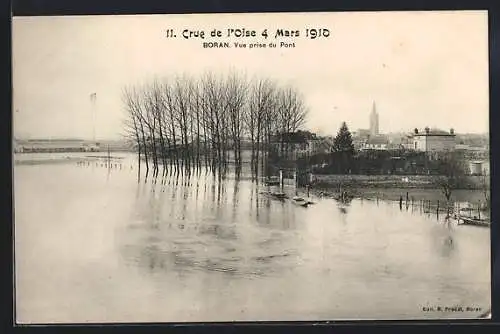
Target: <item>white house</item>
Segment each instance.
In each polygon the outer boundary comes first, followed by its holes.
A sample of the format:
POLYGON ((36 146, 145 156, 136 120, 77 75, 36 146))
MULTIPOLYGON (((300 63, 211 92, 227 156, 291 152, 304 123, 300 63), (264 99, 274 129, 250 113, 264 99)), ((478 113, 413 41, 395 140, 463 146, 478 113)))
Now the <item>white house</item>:
POLYGON ((469 162, 470 174, 473 175, 490 175, 490 170, 489 161, 481 160, 474 160, 476 161, 471 161, 469 162))
POLYGON ((448 132, 442 130, 436 129, 431 129, 427 127, 421 132, 417 129, 415 129, 413 134, 409 137, 412 139, 412 149, 417 151, 426 152, 440 152, 451 151, 455 150, 455 134, 453 128, 448 132))
POLYGON ((363 150, 386 150, 388 149, 389 141, 385 136, 374 136, 369 138, 363 143, 363 144, 361 148, 363 150))

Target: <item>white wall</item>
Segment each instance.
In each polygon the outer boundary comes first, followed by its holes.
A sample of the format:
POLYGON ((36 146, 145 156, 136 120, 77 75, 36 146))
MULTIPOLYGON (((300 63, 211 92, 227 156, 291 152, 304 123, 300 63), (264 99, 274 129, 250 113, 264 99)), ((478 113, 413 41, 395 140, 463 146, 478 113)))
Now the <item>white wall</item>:
POLYGON ((449 151, 454 150, 455 146, 455 137, 453 136, 427 136, 427 150, 430 151, 449 151))
POLYGON ((455 136, 435 136, 429 135, 431 136, 415 136, 414 138, 413 145, 412 149, 419 151, 435 152, 455 150, 455 136))

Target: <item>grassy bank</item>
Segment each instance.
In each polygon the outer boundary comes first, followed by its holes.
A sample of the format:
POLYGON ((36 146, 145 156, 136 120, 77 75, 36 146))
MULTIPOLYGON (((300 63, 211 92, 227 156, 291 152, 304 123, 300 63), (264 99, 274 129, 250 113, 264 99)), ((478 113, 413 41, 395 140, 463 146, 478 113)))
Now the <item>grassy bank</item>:
MULTIPOLYGON (((406 200, 407 193, 409 200, 418 201, 424 200, 429 201, 446 201, 442 191, 436 188, 416 188, 394 187, 388 187, 384 188, 380 187, 376 188, 372 187, 364 187, 348 185, 344 185, 341 189, 358 198, 375 199, 397 201, 401 197, 406 200)), ((485 198, 483 192, 479 190, 472 190, 460 189, 452 192, 451 200, 459 202, 468 202, 475 203, 484 202, 485 198)), ((316 185, 311 188, 310 192, 315 195, 336 196, 339 194, 340 188, 326 185, 320 186, 316 185)))
MULTIPOLYGON (((337 188, 341 187, 360 188, 367 188, 382 189, 386 188, 419 189, 436 189, 440 176, 430 175, 413 175, 409 176, 393 175, 314 175, 315 180, 313 183, 315 187, 324 188, 337 188)), ((468 190, 481 190, 484 186, 482 176, 468 176, 464 178, 461 189, 468 190)))

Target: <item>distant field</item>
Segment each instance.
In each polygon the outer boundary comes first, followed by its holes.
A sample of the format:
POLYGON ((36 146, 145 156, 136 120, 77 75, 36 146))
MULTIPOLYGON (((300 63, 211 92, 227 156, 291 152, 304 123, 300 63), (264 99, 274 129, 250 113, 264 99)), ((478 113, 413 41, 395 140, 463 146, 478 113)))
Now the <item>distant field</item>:
MULTIPOLYGON (((341 186, 346 186, 364 188, 377 188, 375 189, 392 188, 419 189, 431 189, 436 188, 436 180, 440 176, 426 175, 410 175, 406 176, 396 175, 348 175, 332 174, 330 175, 315 175, 315 186, 320 187, 333 188, 341 186)), ((478 176, 468 176, 466 182, 463 186, 464 189, 479 189, 483 187, 482 181, 482 177, 478 176)))
MULTIPOLYGON (((61 140, 63 139, 49 140, 38 139, 34 140, 18 140, 15 142, 17 150, 21 148, 26 152, 31 152, 35 153, 42 152, 46 153, 53 152, 74 152, 83 151, 85 147, 92 146, 96 143, 95 142, 86 140, 74 139, 61 140)), ((100 151, 106 151, 108 150, 118 152, 128 152, 133 151, 129 144, 123 141, 118 141, 103 140, 97 141, 100 145, 100 151)))
MULTIPOLYGON (((357 191, 361 193, 363 197, 372 198, 377 198, 389 200, 398 200, 401 196, 405 201, 407 192, 410 200, 413 198, 414 201, 426 200, 437 201, 444 201, 445 199, 443 194, 440 189, 420 189, 416 188, 412 189, 400 188, 386 188, 378 189, 356 188, 357 191)), ((484 196, 481 191, 473 190, 457 190, 452 193, 452 199, 461 202, 475 202, 484 201, 484 196)))

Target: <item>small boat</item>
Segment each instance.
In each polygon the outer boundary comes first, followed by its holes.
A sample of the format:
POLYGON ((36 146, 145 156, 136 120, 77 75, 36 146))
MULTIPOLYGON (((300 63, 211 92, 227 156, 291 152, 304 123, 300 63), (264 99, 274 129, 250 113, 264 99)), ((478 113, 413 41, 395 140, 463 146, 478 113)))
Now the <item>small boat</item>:
POLYGON ((458 221, 458 225, 471 225, 478 226, 489 227, 491 224, 489 220, 485 219, 480 219, 473 217, 475 218, 469 217, 459 216, 457 217, 458 221))
POLYGON ((280 184, 280 182, 279 178, 275 176, 271 176, 264 180, 264 183, 269 186, 278 185, 280 184))
POLYGON ((285 193, 281 192, 271 192, 270 195, 274 197, 279 199, 283 199, 287 198, 287 195, 285 193))
POLYGON ((295 196, 295 197, 292 198, 292 203, 299 206, 306 207, 309 205, 309 201, 306 200, 300 197, 295 196))
POLYGON ((281 192, 261 191, 260 194, 268 196, 272 198, 280 200, 284 200, 284 199, 288 198, 286 194, 281 192))

